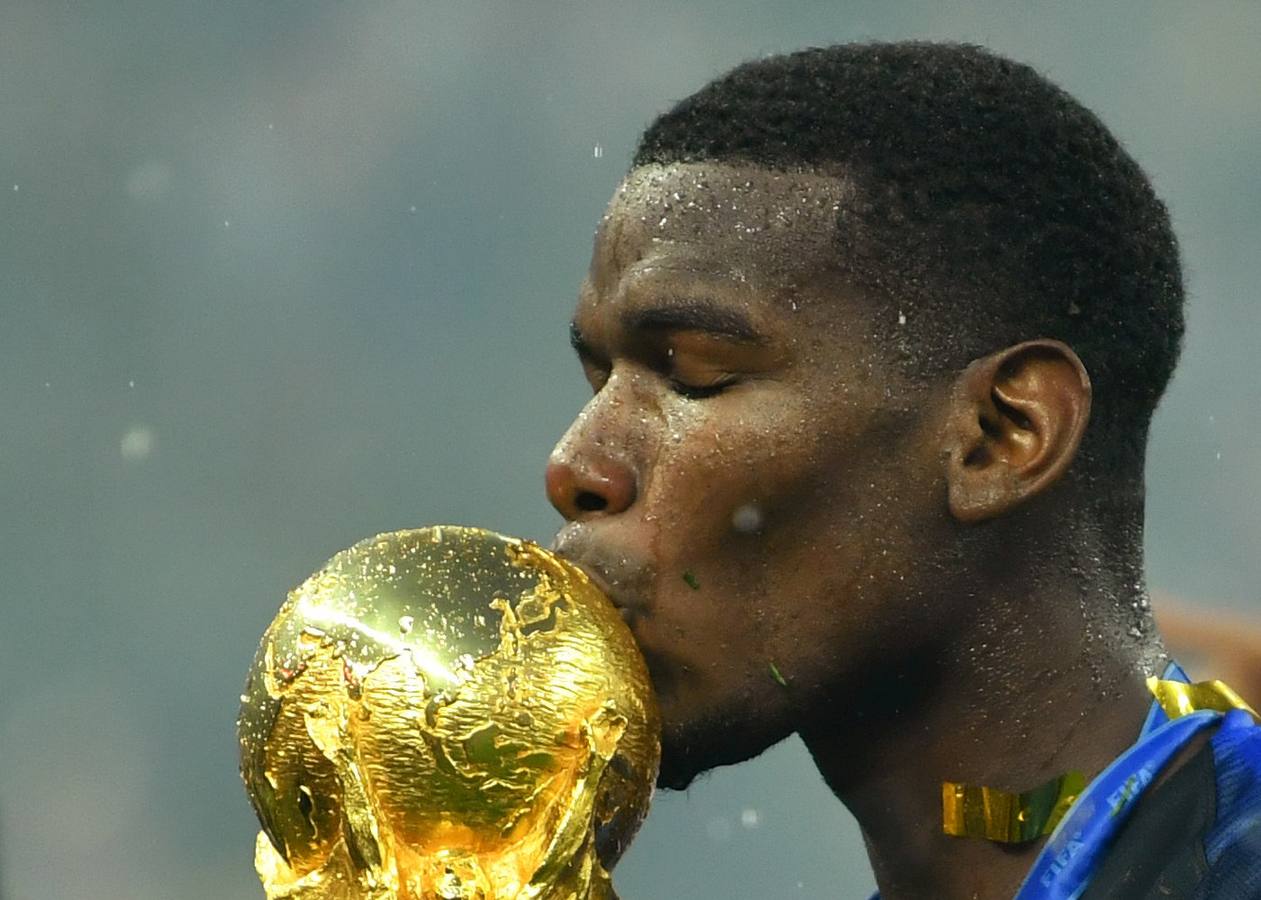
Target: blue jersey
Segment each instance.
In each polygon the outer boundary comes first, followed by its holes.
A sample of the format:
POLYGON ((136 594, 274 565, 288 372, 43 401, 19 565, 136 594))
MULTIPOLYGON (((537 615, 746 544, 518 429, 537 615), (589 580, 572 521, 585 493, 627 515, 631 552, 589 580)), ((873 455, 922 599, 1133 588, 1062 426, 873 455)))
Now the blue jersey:
POLYGON ((1194 896, 1206 900, 1220 898, 1261 898, 1261 727, 1241 710, 1227 713, 1222 727, 1211 741, 1216 777, 1216 817, 1204 840, 1204 853, 1208 871, 1194 896))

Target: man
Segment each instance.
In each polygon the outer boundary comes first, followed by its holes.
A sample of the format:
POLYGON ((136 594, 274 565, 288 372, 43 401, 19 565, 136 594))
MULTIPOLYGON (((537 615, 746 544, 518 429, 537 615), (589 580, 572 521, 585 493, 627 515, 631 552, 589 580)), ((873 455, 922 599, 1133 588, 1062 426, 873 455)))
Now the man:
POLYGON ((653 122, 602 221, 570 333, 595 394, 557 446, 546 473, 549 498, 567 519, 555 547, 587 568, 623 611, 650 664, 665 723, 661 785, 681 790, 702 770, 750 758, 792 732, 800 733, 829 786, 859 820, 883 898, 1261 896, 1261 731, 1220 692, 1165 713, 1152 691, 1185 692, 1156 631, 1142 574, 1143 457, 1149 419, 1175 365, 1183 329, 1181 269, 1167 214, 1138 167, 1092 114, 1028 68, 974 47, 909 43, 836 46, 751 62, 724 75, 653 122), (1055 837, 1045 837, 1078 794, 1055 837))

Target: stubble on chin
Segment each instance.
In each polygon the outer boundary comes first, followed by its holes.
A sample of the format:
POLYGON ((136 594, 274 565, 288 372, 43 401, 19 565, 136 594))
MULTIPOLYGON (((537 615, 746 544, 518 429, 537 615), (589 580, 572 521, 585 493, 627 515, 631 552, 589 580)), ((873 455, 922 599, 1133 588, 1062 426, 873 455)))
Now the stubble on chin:
POLYGON ((718 767, 737 764, 754 758, 790 734, 792 730, 783 724, 760 719, 749 709, 736 713, 714 713, 685 722, 667 723, 662 735, 662 758, 656 786, 664 790, 685 791, 700 776, 718 767))

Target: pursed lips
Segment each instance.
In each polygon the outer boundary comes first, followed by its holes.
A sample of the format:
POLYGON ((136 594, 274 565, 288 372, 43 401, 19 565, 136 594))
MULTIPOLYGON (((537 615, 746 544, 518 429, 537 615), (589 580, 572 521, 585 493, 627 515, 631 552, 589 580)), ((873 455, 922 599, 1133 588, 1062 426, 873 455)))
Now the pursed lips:
POLYGON ((671 680, 671 667, 653 646, 645 631, 645 625, 651 630, 651 623, 647 620, 650 604, 653 568, 645 563, 636 564, 634 555, 615 552, 612 542, 602 541, 589 524, 570 522, 558 532, 551 545, 553 552, 578 566, 611 601, 631 630, 647 664, 650 676, 658 691, 671 680))
POLYGON ((646 567, 635 565, 627 555, 612 553, 597 543, 590 531, 577 523, 569 523, 558 532, 551 545, 551 550, 580 568, 609 599, 618 610, 624 620, 629 623, 647 611, 645 599, 641 592, 633 588, 647 586, 646 567))

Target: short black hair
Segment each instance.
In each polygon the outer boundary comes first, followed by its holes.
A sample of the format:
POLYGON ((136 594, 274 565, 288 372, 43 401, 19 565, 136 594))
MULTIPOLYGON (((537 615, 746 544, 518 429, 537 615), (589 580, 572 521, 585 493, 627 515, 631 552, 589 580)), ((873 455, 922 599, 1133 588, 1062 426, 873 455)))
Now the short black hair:
POLYGON ((1072 346, 1085 363, 1095 389, 1094 411, 1081 452, 1095 462, 1141 472, 1148 424, 1176 364, 1184 328, 1182 278, 1177 243, 1165 208, 1142 170, 1095 115, 1030 67, 969 44, 902 42, 845 44, 748 61, 713 81, 657 118, 643 133, 633 165, 691 162, 750 163, 777 170, 834 172, 851 182, 855 196, 838 211, 840 272, 863 294, 886 304, 887 334, 920 376, 939 375, 1010 344, 1037 337, 1057 338, 1072 346))

